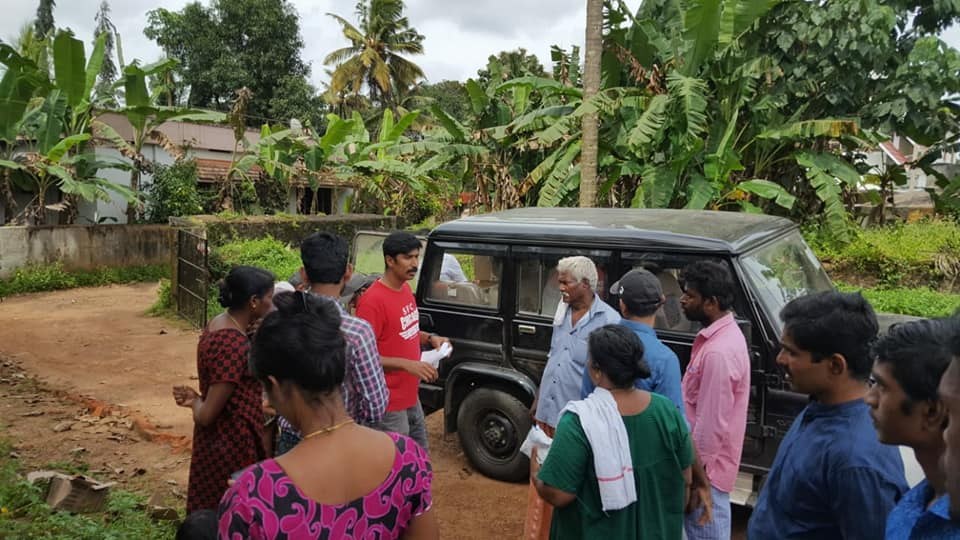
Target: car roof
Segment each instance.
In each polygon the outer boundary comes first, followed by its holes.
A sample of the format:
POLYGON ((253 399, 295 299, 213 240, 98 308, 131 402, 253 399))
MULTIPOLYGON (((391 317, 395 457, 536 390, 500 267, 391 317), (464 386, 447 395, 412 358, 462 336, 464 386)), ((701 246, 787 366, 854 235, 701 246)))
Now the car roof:
POLYGON ((480 240, 510 243, 526 242, 548 245, 582 245, 585 239, 597 246, 623 247, 656 246, 687 250, 738 253, 782 235, 798 227, 788 219, 758 214, 712 211, 655 209, 588 208, 522 208, 461 218, 441 224, 430 233, 430 238, 436 240, 480 240))

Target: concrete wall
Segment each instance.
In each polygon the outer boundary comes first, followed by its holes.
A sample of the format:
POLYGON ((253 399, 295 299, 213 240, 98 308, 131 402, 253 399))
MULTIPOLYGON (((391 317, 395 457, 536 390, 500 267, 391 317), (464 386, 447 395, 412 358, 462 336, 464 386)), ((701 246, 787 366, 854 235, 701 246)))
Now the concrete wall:
POLYGON ((165 225, 102 225, 94 226, 75 225, 71 226, 16 227, 12 226, 0 227, 0 278, 9 277, 16 269, 29 264, 46 264, 59 261, 68 269, 90 269, 98 267, 117 267, 156 264, 167 264, 171 261, 172 239, 172 229, 165 225))
POLYGON ((395 226, 395 218, 391 216, 364 214, 346 214, 342 215, 252 216, 225 219, 218 216, 194 216, 183 218, 171 218, 170 223, 172 227, 200 230, 212 247, 218 246, 235 240, 263 238, 269 236, 286 243, 297 246, 305 238, 314 232, 325 231, 337 234, 352 243, 354 235, 361 230, 392 230, 395 226))

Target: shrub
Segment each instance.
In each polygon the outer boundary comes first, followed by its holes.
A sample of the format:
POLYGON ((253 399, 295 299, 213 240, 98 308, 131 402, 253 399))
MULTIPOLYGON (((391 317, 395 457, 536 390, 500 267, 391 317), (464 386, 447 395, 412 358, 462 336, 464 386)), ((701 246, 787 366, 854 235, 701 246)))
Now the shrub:
POLYGON ((152 182, 148 188, 148 199, 147 218, 150 223, 167 223, 169 217, 195 215, 203 212, 204 208, 203 200, 197 188, 198 169, 195 159, 181 160, 171 165, 156 165, 152 182))
POLYGON ((277 280, 285 280, 302 266, 299 251, 280 241, 268 236, 260 239, 240 240, 224 244, 216 248, 209 256, 210 282, 207 305, 207 320, 221 313, 222 309, 217 300, 218 294, 217 283, 224 278, 232 266, 245 265, 260 267, 274 274, 277 280))
POLYGON ((0 280, 0 296, 56 290, 80 287, 99 286, 110 284, 149 281, 156 281, 170 275, 167 265, 152 265, 114 268, 104 267, 91 270, 69 271, 65 270, 60 262, 51 264, 25 266, 15 271, 13 276, 5 280, 0 280))
POLYGON ((837 283, 838 289, 846 291, 853 291, 860 290, 876 311, 929 318, 951 316, 960 306, 960 294, 941 293, 924 287, 918 288, 908 288, 874 289, 857 287, 847 284, 837 283))
POLYGON ((173 301, 171 283, 169 279, 164 278, 159 280, 157 295, 157 299, 151 307, 147 309, 147 314, 155 316, 161 316, 170 313, 173 309, 173 301))
POLYGON ((876 283, 883 288, 892 288, 908 286, 956 286, 956 277, 960 270, 960 224, 943 220, 928 220, 914 223, 899 223, 885 227, 860 230, 849 244, 840 246, 825 240, 814 231, 807 231, 806 236, 808 242, 822 261, 832 264, 832 270, 844 279, 864 284, 876 283))

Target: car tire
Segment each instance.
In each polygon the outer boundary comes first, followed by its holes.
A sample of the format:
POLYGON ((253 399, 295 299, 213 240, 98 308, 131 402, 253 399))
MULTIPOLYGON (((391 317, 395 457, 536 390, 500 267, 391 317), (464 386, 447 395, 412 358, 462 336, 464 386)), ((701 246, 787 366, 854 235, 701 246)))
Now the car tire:
POLYGON ((515 397, 505 392, 486 388, 479 388, 469 393, 460 405, 457 417, 457 428, 461 446, 473 466, 484 475, 499 480, 513 482, 527 481, 529 474, 529 460, 519 449, 529 430, 532 422, 528 407, 515 397))

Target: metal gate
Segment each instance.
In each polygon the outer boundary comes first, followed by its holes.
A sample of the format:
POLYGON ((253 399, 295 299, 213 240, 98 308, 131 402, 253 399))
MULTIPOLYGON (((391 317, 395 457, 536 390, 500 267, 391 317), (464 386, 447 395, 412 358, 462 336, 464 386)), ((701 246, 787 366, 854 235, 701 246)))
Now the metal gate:
POLYGON ((209 278, 207 263, 207 239, 185 229, 179 229, 177 235, 177 282, 176 297, 178 314, 189 321, 198 328, 203 328, 207 321, 207 309, 209 278))

